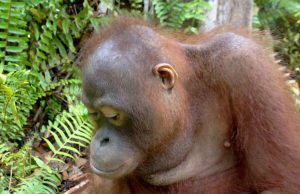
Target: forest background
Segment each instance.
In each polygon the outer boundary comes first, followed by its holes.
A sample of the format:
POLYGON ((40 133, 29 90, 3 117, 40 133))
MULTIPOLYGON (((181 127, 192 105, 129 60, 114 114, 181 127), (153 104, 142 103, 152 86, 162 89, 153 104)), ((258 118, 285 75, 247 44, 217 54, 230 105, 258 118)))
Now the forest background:
MULTIPOLYGON (((75 63, 80 48, 92 32, 98 31, 109 22, 109 18, 125 15, 141 17, 156 22, 168 30, 180 30, 192 35, 201 32, 209 21, 208 14, 214 10, 216 1, 194 0, 0 0, 0 194, 31 194, 70 193, 86 183, 87 147, 91 139, 93 128, 88 118, 88 113, 80 100, 80 80, 79 71, 75 63)), ((300 2, 296 0, 255 0, 252 5, 251 16, 252 31, 260 31, 270 42, 269 48, 274 50, 274 60, 282 66, 295 99, 295 106, 299 105, 300 57, 300 2)), ((228 0, 233 2, 237 0, 228 0)))

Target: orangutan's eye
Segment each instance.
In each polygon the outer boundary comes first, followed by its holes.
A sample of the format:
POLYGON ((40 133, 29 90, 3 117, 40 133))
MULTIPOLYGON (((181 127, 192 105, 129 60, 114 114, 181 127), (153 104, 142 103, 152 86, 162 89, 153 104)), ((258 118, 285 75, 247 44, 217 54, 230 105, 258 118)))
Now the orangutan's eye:
POLYGON ((101 110, 105 118, 107 118, 108 121, 114 125, 118 126, 122 126, 120 125, 124 124, 125 117, 125 113, 123 113, 123 112, 109 106, 105 106, 101 108, 101 110))

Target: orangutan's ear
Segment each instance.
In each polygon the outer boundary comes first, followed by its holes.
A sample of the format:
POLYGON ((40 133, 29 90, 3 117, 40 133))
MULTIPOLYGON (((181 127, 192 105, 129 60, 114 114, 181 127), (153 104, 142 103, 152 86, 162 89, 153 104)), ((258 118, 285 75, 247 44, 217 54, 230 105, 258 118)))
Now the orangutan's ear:
POLYGON ((175 83, 178 78, 178 75, 176 71, 172 65, 165 63, 161 63, 154 66, 153 71, 154 75, 159 76, 162 82, 162 84, 163 88, 167 89, 171 89, 174 87, 175 83))

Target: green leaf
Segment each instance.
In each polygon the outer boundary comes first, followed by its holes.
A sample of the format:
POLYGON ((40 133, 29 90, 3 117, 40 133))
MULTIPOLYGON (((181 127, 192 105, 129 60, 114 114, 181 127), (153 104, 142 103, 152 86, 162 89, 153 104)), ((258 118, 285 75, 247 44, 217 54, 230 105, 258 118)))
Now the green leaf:
POLYGON ((24 49, 18 46, 7 46, 6 49, 7 52, 18 53, 22 52, 24 49))
POLYGON ((50 161, 56 161, 64 164, 66 163, 62 160, 57 158, 51 157, 47 157, 47 160, 50 161))
POLYGON ((52 173, 53 172, 51 168, 47 165, 40 159, 38 157, 32 156, 32 157, 38 166, 46 170, 47 170, 48 173, 52 173))
POLYGON ((25 3, 24 2, 20 2, 12 1, 11 3, 11 7, 18 9, 23 9, 25 7, 25 3))
POLYGON ((0 39, 6 39, 7 37, 7 33, 5 32, 0 32, 0 39))
POLYGON ((10 27, 8 30, 8 31, 10 34, 21 35, 26 35, 26 31, 22 29, 14 27, 10 27))
POLYGON ((46 140, 46 142, 50 149, 53 153, 56 153, 56 150, 54 146, 48 139, 44 138, 43 138, 45 142, 46 140))
POLYGON ((61 149, 62 147, 63 149, 64 145, 61 140, 56 133, 55 133, 51 131, 50 132, 53 137, 54 137, 55 141, 61 149))
POLYGON ((10 4, 6 3, 8 4, 2 3, 0 3, 0 9, 1 11, 6 10, 10 10, 10 4))
POLYGON ((53 40, 55 44, 59 50, 59 52, 63 58, 67 58, 67 56, 68 58, 67 53, 65 48, 59 39, 55 37, 53 40))
POLYGON ((74 48, 73 40, 70 34, 66 34, 65 36, 68 42, 69 47, 71 51, 75 53, 76 51, 75 46, 74 48))
POLYGON ((70 22, 69 19, 63 19, 62 22, 63 31, 65 34, 69 33, 69 26, 70 22))

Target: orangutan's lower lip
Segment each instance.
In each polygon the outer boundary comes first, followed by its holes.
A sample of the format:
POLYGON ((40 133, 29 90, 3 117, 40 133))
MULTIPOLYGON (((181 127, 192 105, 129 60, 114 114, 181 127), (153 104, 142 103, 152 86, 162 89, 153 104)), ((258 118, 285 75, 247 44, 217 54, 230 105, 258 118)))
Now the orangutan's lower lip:
POLYGON ((116 172, 120 171, 124 165, 125 164, 123 164, 118 167, 113 169, 103 170, 96 167, 91 163, 90 164, 91 170, 95 173, 100 175, 103 174, 114 174, 116 172))

